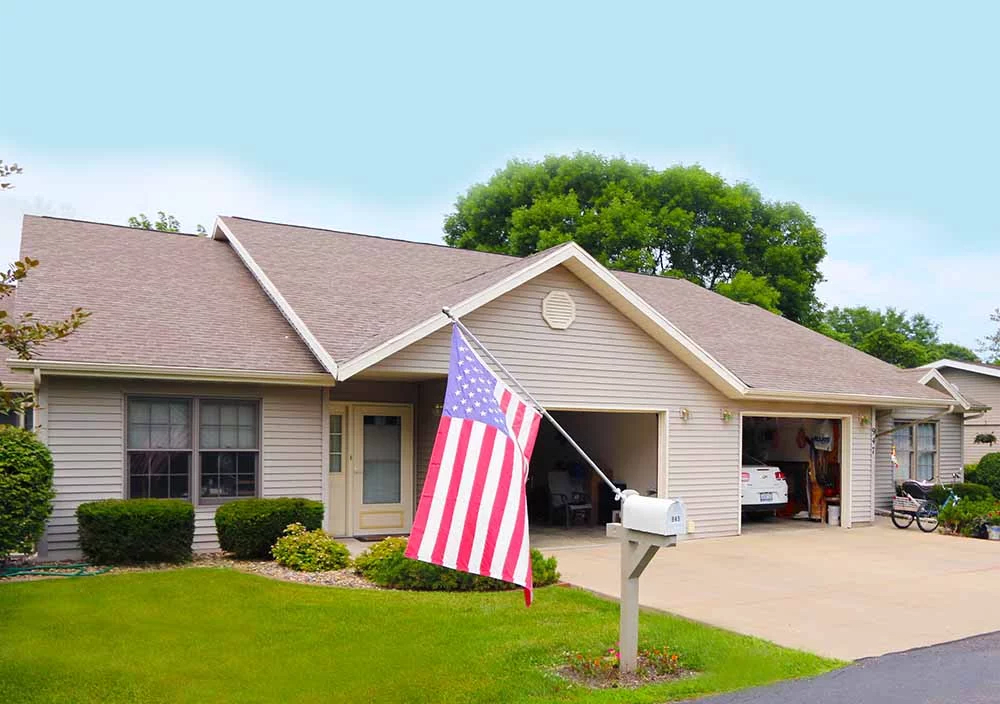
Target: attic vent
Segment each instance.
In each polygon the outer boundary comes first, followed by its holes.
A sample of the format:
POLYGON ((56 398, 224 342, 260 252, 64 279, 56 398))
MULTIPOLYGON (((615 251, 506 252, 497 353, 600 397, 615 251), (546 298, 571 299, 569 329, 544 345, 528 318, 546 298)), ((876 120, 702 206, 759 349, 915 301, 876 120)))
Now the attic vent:
POLYGON ((546 295, 542 303, 542 317, 551 328, 559 330, 567 329, 574 322, 576 313, 575 304, 568 292, 561 290, 553 290, 546 295))

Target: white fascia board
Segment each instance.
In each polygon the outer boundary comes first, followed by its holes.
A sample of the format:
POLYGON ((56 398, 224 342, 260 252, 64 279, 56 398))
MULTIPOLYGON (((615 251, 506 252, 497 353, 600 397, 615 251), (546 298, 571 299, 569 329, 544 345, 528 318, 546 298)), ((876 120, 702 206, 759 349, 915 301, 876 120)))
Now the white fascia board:
POLYGON ((335 386, 335 378, 325 373, 296 373, 261 370, 239 370, 100 363, 47 360, 26 360, 14 359, 7 362, 12 369, 33 370, 55 375, 68 376, 131 378, 184 381, 213 381, 235 383, 297 385, 318 386, 335 386))
POLYGON ((323 367, 336 378, 338 371, 337 363, 308 328, 279 290, 223 221, 217 218, 213 237, 220 240, 219 234, 226 239, 232 248, 288 322, 300 337, 323 367))
MULTIPOLYGON (((460 317, 466 315, 558 265, 564 264, 593 288, 614 306, 633 321, 641 320, 647 324, 642 327, 657 340, 683 359, 715 386, 734 398, 740 396, 748 388, 742 381, 666 319, 577 244, 571 241, 558 247, 481 292, 449 307, 453 316, 460 317)), ((441 313, 362 354, 341 364, 337 379, 342 380, 356 374, 442 328, 450 322, 449 318, 441 313)))
POLYGON ((888 408, 895 407, 938 407, 947 408, 955 405, 953 400, 943 396, 939 399, 926 399, 907 397, 819 392, 791 391, 780 391, 751 388, 744 394, 744 398, 761 401, 794 402, 800 403, 809 402, 828 404, 868 405, 888 408))
POLYGON ((954 360, 942 359, 922 366, 921 368, 939 369, 946 368, 950 368, 988 376, 1000 378, 1000 366, 993 368, 961 361, 954 360))

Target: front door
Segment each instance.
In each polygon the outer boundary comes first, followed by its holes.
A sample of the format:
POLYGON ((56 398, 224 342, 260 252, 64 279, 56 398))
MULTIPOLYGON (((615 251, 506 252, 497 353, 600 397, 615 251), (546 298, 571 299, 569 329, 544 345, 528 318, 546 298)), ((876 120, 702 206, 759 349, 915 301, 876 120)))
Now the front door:
POLYGON ((409 407, 393 406, 357 406, 352 411, 354 446, 352 469, 352 503, 354 507, 354 534, 407 533, 412 521, 412 487, 413 471, 412 412, 409 407))

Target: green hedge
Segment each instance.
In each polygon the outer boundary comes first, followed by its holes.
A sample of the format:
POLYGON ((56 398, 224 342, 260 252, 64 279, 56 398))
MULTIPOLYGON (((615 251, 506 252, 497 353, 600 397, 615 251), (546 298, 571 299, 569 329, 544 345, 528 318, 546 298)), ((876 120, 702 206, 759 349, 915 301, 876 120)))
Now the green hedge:
POLYGON ((195 515, 193 505, 186 501, 174 499, 112 499, 81 504, 75 513, 79 526, 80 546, 87 559, 96 564, 124 564, 148 562, 183 562, 191 559, 195 515))
MULTIPOLYGON (((949 485, 955 494, 962 499, 973 501, 978 501, 991 499, 995 496, 989 487, 981 484, 967 482, 949 485)), ((948 496, 948 488, 937 484, 930 492, 930 498, 939 505, 943 505, 948 496)))
POLYGON ((996 497, 1000 497, 1000 452, 985 454, 980 460, 977 466, 975 474, 975 478, 978 483, 988 486, 996 497))
POLYGON ((53 488, 53 463, 48 449, 33 433, 11 426, 0 426, 0 562, 13 552, 31 553, 44 530, 45 524, 52 510, 53 488))
MULTIPOLYGON (((355 568, 358 573, 380 586, 397 589, 424 591, 493 591, 515 589, 515 585, 495 579, 458 571, 410 559, 405 557, 406 538, 394 537, 379 542, 355 559, 355 568)), ((540 587, 555 583, 559 579, 556 558, 545 558, 538 550, 532 549, 531 554, 534 587, 540 587)))
POLYGON ((221 548, 241 559, 270 559, 272 548, 288 526, 294 523, 301 523, 308 531, 321 528, 323 515, 322 502, 299 498, 271 498, 267 499, 246 499, 229 502, 219 507, 215 515, 215 523, 221 548))
POLYGON ((343 569, 350 564, 350 552, 346 546, 335 540, 322 530, 307 531, 301 523, 293 523, 286 528, 282 537, 278 539, 272 549, 272 553, 278 564, 299 571, 313 572, 343 569))
POLYGON ((946 531, 969 537, 985 537, 986 527, 990 525, 1000 525, 1000 501, 991 499, 978 501, 964 500, 940 509, 939 521, 946 531))

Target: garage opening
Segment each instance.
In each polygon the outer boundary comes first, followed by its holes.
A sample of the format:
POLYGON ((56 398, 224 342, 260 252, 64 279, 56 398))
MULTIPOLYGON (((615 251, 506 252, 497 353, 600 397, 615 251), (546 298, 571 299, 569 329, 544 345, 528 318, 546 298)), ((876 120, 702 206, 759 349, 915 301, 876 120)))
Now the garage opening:
MULTIPOLYGON (((611 490, 584 461, 570 444, 548 422, 542 421, 531 460, 527 490, 529 521, 536 526, 548 525, 565 528, 595 528, 611 522, 618 507, 611 490)), ((553 411, 552 415, 620 489, 633 489, 644 495, 656 495, 659 470, 658 418, 656 413, 553 411)))
POLYGON ((744 530, 759 525, 776 523, 775 518, 839 525, 842 493, 842 420, 834 418, 796 418, 744 416, 743 421, 742 454, 740 472, 742 523, 744 530))

